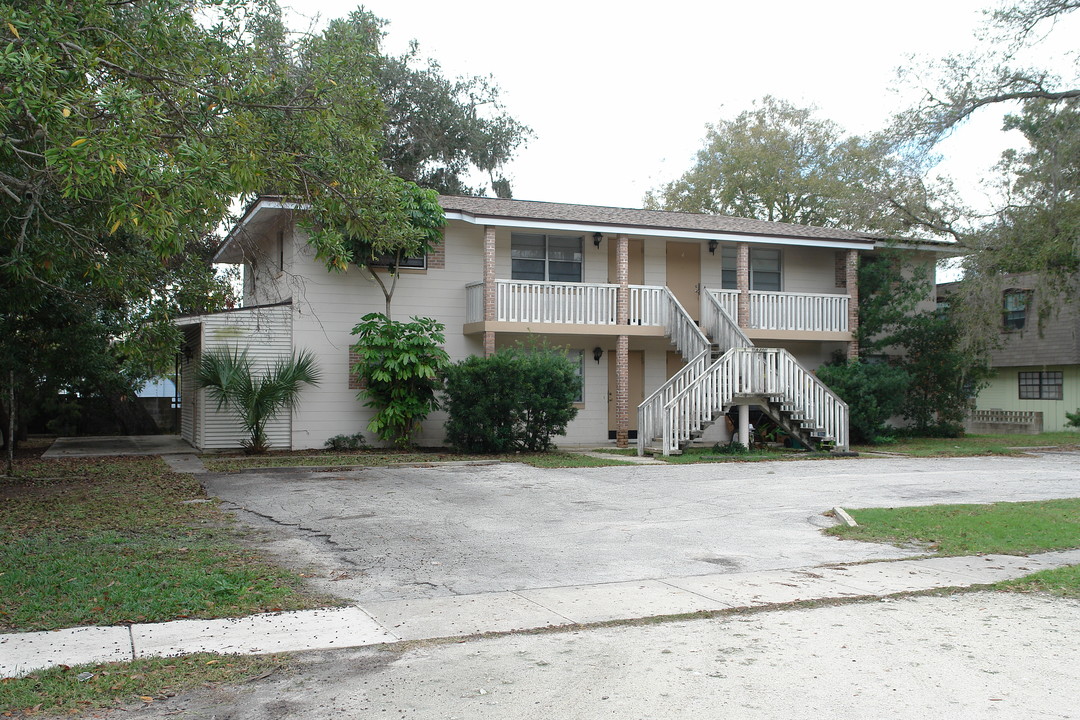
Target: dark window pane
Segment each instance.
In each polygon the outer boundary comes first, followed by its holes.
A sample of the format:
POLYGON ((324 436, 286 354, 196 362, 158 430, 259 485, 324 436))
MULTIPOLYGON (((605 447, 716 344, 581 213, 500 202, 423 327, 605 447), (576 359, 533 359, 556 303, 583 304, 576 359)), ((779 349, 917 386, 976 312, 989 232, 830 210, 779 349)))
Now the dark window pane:
POLYGON ((545 280, 545 264, 543 260, 530 260, 514 259, 512 262, 512 279, 519 280, 545 280))
POLYGON ((557 262, 553 261, 549 263, 549 280, 556 282, 581 282, 581 264, 573 262, 557 262))

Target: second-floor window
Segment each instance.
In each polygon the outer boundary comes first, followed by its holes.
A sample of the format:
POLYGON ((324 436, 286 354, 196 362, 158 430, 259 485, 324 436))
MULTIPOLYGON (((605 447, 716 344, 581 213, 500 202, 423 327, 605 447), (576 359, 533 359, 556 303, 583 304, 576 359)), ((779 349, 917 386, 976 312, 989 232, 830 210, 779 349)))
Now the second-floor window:
MULTIPOLYGON (((782 289, 781 272, 781 250, 775 249, 751 248, 750 253, 750 289, 758 291, 772 291, 777 292, 782 289)), ((722 289, 738 289, 737 268, 738 251, 736 247, 726 246, 721 249, 722 263, 722 289)))
POLYGON ((576 236, 514 233, 511 237, 512 279, 563 282, 582 282, 582 237, 576 236))
POLYGON ((1003 327, 1007 330, 1018 330, 1025 328, 1027 309, 1029 303, 1030 291, 1026 290, 1006 290, 1003 297, 1003 327))

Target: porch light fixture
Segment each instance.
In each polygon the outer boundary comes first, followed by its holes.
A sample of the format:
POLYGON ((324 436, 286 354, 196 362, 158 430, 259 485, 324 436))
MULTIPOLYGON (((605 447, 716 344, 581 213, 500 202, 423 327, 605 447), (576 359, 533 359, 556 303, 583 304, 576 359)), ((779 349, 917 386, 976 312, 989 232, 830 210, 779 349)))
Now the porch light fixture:
POLYGON ((603 355, 603 350, 600 346, 593 349, 593 357, 597 364, 599 364, 601 359, 603 355))
POLYGON ((593 235, 593 240, 594 246, 598 249, 600 248, 601 242, 604 236, 599 232, 595 232, 593 235))
POLYGON ((714 255, 716 250, 718 246, 718 241, 715 239, 710 239, 708 242, 708 249, 710 253, 714 255))

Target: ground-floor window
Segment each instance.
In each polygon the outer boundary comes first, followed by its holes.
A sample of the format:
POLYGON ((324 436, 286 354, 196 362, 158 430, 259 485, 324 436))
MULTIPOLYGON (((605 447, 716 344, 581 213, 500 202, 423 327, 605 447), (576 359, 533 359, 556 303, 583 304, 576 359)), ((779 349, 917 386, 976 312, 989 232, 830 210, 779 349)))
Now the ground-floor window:
POLYGON ((1019 399, 1063 400, 1063 371, 1034 371, 1032 372, 1018 372, 1019 399))

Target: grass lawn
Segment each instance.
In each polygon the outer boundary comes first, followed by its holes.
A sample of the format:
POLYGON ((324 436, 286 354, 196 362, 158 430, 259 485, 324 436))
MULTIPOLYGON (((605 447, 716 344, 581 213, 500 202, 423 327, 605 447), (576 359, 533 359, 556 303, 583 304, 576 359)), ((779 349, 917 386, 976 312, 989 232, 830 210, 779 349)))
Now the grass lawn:
POLYGON ((259 558, 240 544, 228 518, 204 497, 199 483, 190 476, 171 472, 159 457, 52 459, 21 458, 17 462, 17 477, 0 479, 0 631, 45 630, 82 625, 154 622, 187 617, 213 618, 318 606, 328 600, 305 594, 297 577, 259 558))
POLYGON ((134 703, 148 705, 188 689, 228 682, 238 682, 267 675, 284 666, 283 660, 276 656, 223 656, 203 653, 171 658, 151 658, 122 663, 108 663, 73 666, 61 666, 35 672, 25 677, 0 679, 0 715, 73 714, 88 710, 120 707, 134 703))
POLYGON ((946 457, 976 455, 1017 455, 1026 452, 1016 447, 1040 447, 1049 446, 1076 449, 1080 448, 1080 432, 1075 431, 1046 432, 1038 435, 969 435, 959 438, 903 438, 895 441, 873 445, 862 445, 852 446, 852 450, 862 453, 882 452, 903 454, 915 457, 946 457))
POLYGON ((462 454, 449 451, 403 451, 378 449, 340 452, 314 451, 273 452, 259 456, 237 456, 203 455, 202 460, 207 469, 217 472, 235 471, 247 468, 325 466, 371 466, 382 467, 398 464, 420 464, 446 462, 485 462, 496 461, 521 463, 543 468, 565 468, 628 465, 633 463, 615 458, 599 458, 563 451, 552 451, 544 453, 484 454, 462 454))
MULTIPOLYGON (((837 526, 826 530, 831 534, 851 539, 899 544, 920 543, 944 555, 963 555, 983 553, 1024 554, 1080 547, 1080 499, 1055 500, 977 505, 944 505, 904 508, 847 509, 860 527, 837 526)), ((1080 597, 1080 565, 1055 570, 1039 572, 1021 579, 1002 583, 1002 587, 1017 590, 1044 590, 1073 597, 1080 597)))

